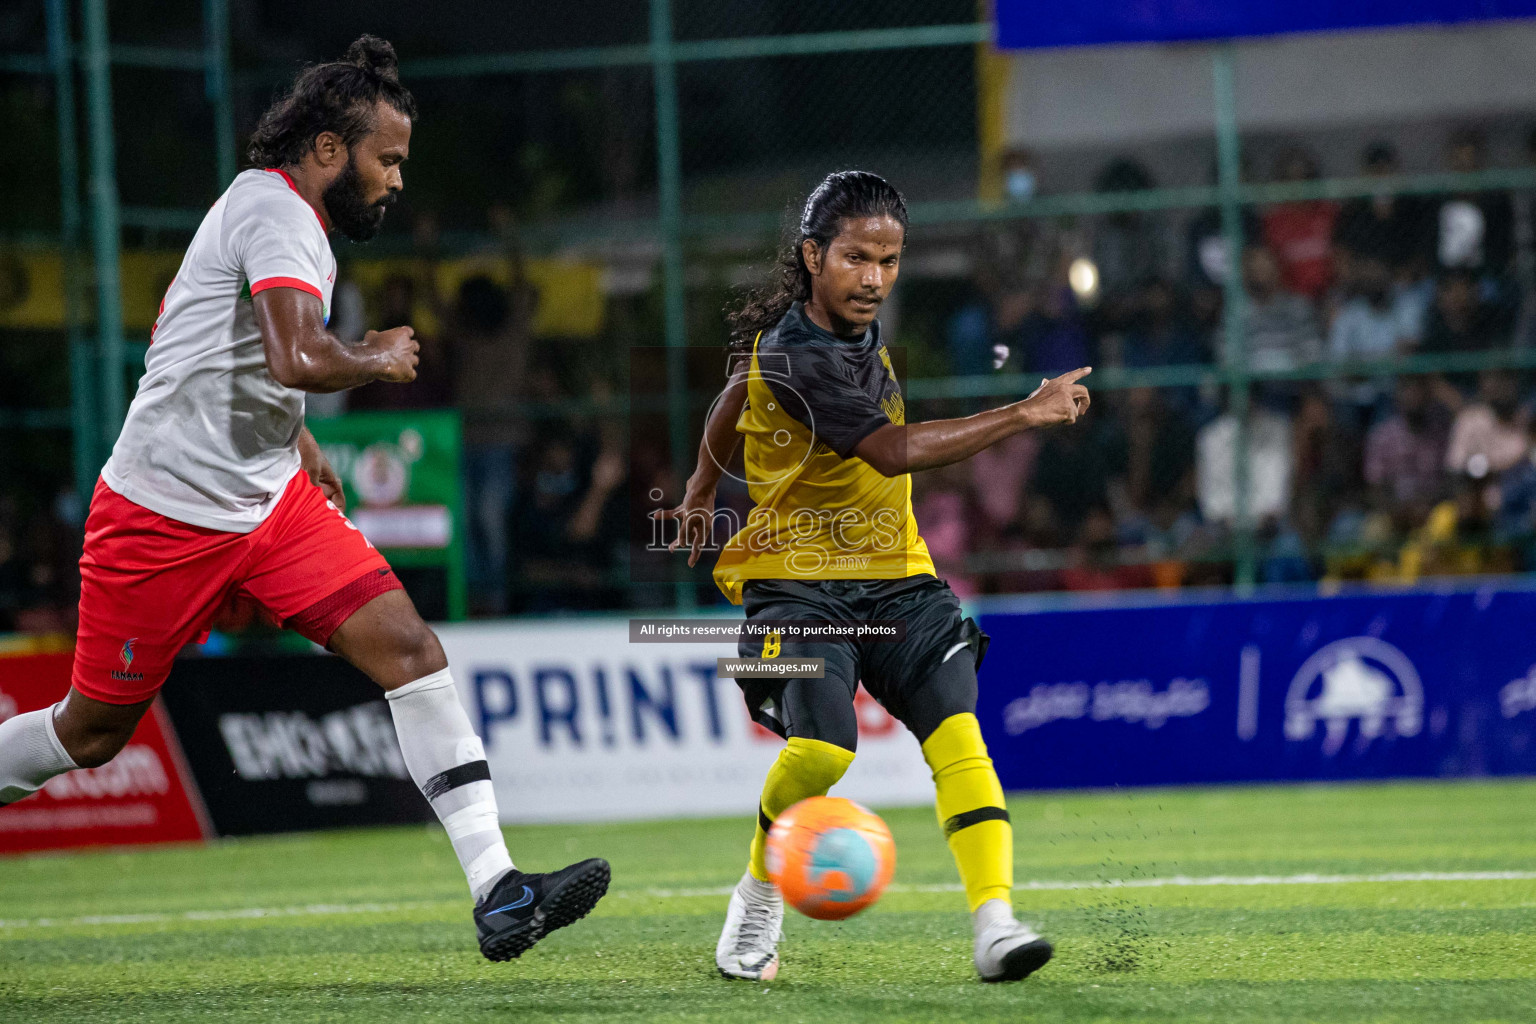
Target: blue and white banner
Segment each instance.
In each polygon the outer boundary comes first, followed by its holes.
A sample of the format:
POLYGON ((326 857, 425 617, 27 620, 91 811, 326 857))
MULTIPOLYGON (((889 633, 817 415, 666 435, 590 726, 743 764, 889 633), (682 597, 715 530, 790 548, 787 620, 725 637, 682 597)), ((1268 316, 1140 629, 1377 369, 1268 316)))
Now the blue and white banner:
POLYGON ((1074 46, 1140 42, 1165 42, 1388 27, 1418 24, 1455 24, 1536 16, 1536 0, 1243 0, 1101 0, 1095 3, 1062 3, 1057 0, 996 0, 997 44, 1004 49, 1074 46))
MULTIPOLYGON (((977 618, 992 640, 982 672, 978 716, 1004 785, 1008 789, 1536 773, 1536 591, 1486 589, 1467 592, 1378 594, 1287 600, 1220 601, 1021 611, 985 605, 977 618)), ((753 814, 764 777, 783 742, 750 722, 734 681, 715 677, 716 658, 735 656, 735 645, 630 643, 627 619, 452 624, 438 627, 466 707, 484 740, 504 818, 509 822, 624 820, 682 815, 753 814)), ((916 740, 861 691, 859 756, 835 792, 876 807, 931 802, 932 784, 916 740)))
MULTIPOLYGON (((737 656, 736 644, 630 643, 628 619, 453 624, 436 627, 472 721, 484 742, 503 819, 509 822, 603 821, 690 815, 741 814, 748 839, 765 776, 784 742, 750 721, 735 681, 716 677, 716 658, 737 656)), ((835 793, 874 806, 930 803, 934 785, 915 738, 860 689, 858 703, 860 734, 857 758, 835 793)))
POLYGON ((1005 789, 1274 780, 1311 780, 1536 773, 1536 592, 1487 589, 1469 592, 1397 594, 983 614, 978 620, 993 639, 981 676, 979 718, 1005 789))

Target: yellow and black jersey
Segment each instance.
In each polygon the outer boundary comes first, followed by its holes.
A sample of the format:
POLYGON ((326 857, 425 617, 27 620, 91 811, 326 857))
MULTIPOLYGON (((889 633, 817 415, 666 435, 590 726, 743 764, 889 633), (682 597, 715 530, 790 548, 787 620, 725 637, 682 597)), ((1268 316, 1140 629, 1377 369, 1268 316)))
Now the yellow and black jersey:
POLYGON ((742 582, 754 579, 824 580, 831 579, 884 580, 936 573, 912 513, 910 476, 885 477, 851 453, 858 444, 885 423, 905 423, 903 397, 877 322, 858 340, 841 339, 813 324, 797 302, 774 328, 759 335, 753 346, 746 405, 736 427, 744 436, 746 477, 756 507, 723 548, 714 572, 715 582, 733 603, 742 603, 742 582))

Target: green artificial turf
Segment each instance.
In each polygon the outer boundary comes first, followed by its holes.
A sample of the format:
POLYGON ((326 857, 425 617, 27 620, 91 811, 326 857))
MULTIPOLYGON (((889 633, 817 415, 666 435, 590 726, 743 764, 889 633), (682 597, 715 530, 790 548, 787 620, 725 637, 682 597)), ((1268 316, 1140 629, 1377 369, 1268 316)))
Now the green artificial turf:
POLYGON ((816 1024, 911 1021, 1421 1022, 1536 1021, 1536 879, 1287 881, 1295 876, 1536 871, 1536 783, 1523 781, 1275 788, 1237 788, 1028 795, 1009 800, 1015 826, 1018 911, 1058 942, 1057 960, 1022 985, 982 986, 970 966, 970 927, 951 861, 930 811, 888 810, 899 853, 896 883, 876 907, 840 925, 788 916, 780 977, 769 985, 722 980, 711 959, 728 888, 741 873, 752 819, 508 828, 509 845, 520 866, 537 870, 595 854, 613 861, 614 887, 592 917, 547 939, 517 962, 490 965, 477 955, 465 888, 447 841, 436 828, 390 829, 232 841, 210 847, 0 859, 0 1021, 615 1021, 804 1021, 816 1024), (1023 884, 1141 880, 1226 878, 1226 884, 1024 889, 1023 884))

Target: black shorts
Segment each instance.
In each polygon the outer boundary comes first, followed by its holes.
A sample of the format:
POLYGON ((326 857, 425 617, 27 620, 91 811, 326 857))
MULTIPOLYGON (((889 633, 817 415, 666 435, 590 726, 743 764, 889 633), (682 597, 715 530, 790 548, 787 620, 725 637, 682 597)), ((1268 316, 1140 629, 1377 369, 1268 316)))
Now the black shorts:
POLYGON ((946 716, 976 709, 976 675, 989 639, 971 619, 962 617, 959 601, 945 582, 926 574, 895 580, 751 580, 744 585, 743 598, 747 619, 835 621, 899 620, 906 626, 903 640, 862 639, 797 641, 787 637, 765 648, 765 641, 755 637, 739 641, 739 657, 758 658, 776 651, 779 658, 824 658, 825 678, 745 678, 738 680, 753 719, 782 736, 803 736, 855 750, 858 726, 852 703, 859 683, 923 741, 946 716), (958 644, 970 649, 955 653, 958 644))

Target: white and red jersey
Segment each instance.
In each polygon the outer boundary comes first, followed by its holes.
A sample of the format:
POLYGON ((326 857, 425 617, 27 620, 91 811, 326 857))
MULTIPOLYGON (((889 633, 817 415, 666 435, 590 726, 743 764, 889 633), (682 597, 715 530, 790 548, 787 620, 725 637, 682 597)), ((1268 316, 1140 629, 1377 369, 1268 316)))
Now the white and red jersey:
POLYGON ((337 267, 322 220, 281 170, 250 170, 240 174, 204 218, 165 297, 146 358, 146 369, 102 477, 108 487, 134 503, 173 520, 215 530, 249 534, 267 518, 300 466, 297 442, 304 421, 304 392, 281 385, 269 373, 252 303, 253 296, 270 287, 293 287, 319 296, 328 317, 337 267))

